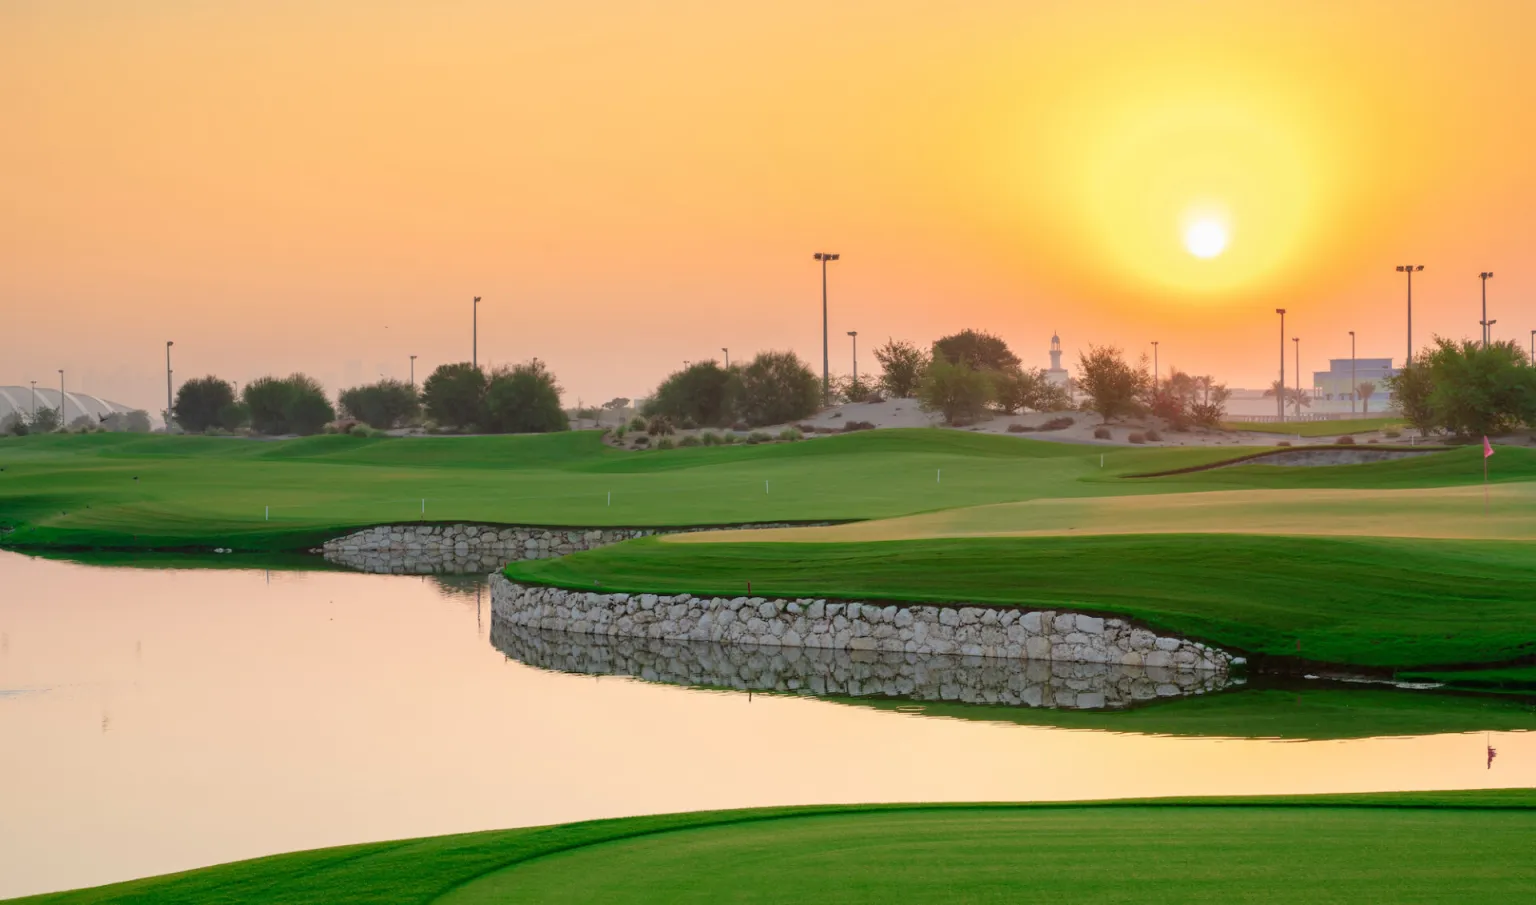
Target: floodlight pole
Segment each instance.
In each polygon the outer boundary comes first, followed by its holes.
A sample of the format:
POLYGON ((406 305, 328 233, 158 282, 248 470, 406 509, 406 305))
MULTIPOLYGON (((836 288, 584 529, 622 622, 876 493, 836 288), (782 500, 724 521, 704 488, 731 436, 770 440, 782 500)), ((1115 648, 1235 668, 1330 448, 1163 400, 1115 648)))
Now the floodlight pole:
POLYGON ((1299 337, 1293 337, 1292 340, 1295 345, 1295 350, 1296 372, 1295 376, 1296 384, 1296 397, 1294 401, 1295 411, 1298 421, 1300 420, 1301 396, 1301 374, 1299 364, 1299 337))
POLYGON ((171 348, 174 344, 173 341, 166 341, 166 367, 167 389, 167 406, 166 410, 167 426, 167 432, 169 432, 169 425, 173 408, 172 379, 171 354, 171 348))
POLYGON ((1150 341, 1154 348, 1154 378, 1153 391, 1155 396, 1159 386, 1159 379, 1160 370, 1158 361, 1159 349, 1159 341, 1150 341))
POLYGON ((821 262, 822 276, 823 342, 823 405, 827 404, 830 398, 828 311, 827 273, 828 262, 839 260, 841 254, 835 253, 818 252, 813 255, 814 259, 821 262))
POLYGON ((480 296, 473 297, 472 332, 472 367, 478 368, 477 344, 478 336, 478 304, 482 301, 480 296))
POLYGON ((852 378, 855 385, 858 383, 857 364, 857 331, 848 331, 846 334, 852 338, 852 378))
POLYGON ((62 431, 64 428, 64 419, 65 403, 64 388, 65 384, 64 375, 65 373, 63 369, 58 370, 60 381, 60 404, 58 412, 59 422, 58 430, 62 431))
POLYGON ((1479 276, 1481 283, 1482 309, 1483 341, 1484 349, 1488 346, 1491 337, 1489 328, 1490 324, 1487 317, 1486 284, 1488 279, 1493 277, 1493 272, 1481 272, 1479 276))
POLYGON ((729 349, 723 346, 721 350, 724 355, 725 369, 729 370, 730 366, 729 349))
MULTIPOLYGON (((36 414, 36 380, 31 380, 31 417, 35 422, 36 414)), ((1533 330, 1533 343, 1536 343, 1536 330, 1533 330)))
POLYGON ((415 388, 414 381, 414 363, 418 356, 413 354, 409 356, 410 362, 410 383, 413 390, 415 388))
POLYGON ((1277 399, 1277 407, 1279 422, 1283 424, 1285 419, 1283 397, 1285 386, 1284 376, 1285 372, 1284 363, 1284 349, 1285 335, 1284 320, 1287 309, 1277 308, 1276 312, 1280 317, 1280 376, 1276 391, 1277 399))
POLYGON ((1412 334, 1412 276, 1414 272, 1418 272, 1424 269, 1423 265, 1397 265, 1396 270, 1407 274, 1407 354, 1405 358, 1405 366, 1411 364, 1413 351, 1412 334))
POLYGON ((1351 338, 1351 415, 1356 414, 1356 398, 1358 394, 1357 387, 1358 385, 1356 375, 1356 334, 1354 330, 1348 331, 1351 338))

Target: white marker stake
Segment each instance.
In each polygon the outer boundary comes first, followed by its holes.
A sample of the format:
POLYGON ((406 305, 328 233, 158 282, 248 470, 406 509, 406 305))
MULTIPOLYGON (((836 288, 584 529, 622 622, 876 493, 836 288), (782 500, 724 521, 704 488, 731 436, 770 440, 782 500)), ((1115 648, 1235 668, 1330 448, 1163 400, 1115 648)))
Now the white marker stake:
POLYGON ((936 483, 941 483, 941 468, 936 471, 936 483))
POLYGON ((769 494, 769 481, 765 479, 765 494, 769 494))
POLYGON ((265 506, 265 520, 270 521, 270 506, 265 506))
POLYGON ((611 507, 611 497, 612 495, 610 490, 607 494, 607 505, 611 507))
POLYGON ((1102 469, 1104 466, 1104 456, 1101 452, 1101 461, 1100 465, 1102 469))
POLYGON ((421 513, 424 518, 425 512, 425 500, 426 499, 422 498, 421 503, 421 513))

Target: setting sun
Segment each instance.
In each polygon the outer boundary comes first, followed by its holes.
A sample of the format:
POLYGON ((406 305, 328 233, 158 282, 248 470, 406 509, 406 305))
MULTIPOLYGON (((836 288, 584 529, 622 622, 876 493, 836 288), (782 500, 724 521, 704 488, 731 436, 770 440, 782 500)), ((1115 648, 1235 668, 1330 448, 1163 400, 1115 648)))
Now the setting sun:
POLYGON ((1227 231, 1222 224, 1212 219, 1199 219, 1185 230, 1184 237, 1185 245, 1189 252, 1198 258, 1207 259, 1217 256, 1225 249, 1228 241, 1227 231))

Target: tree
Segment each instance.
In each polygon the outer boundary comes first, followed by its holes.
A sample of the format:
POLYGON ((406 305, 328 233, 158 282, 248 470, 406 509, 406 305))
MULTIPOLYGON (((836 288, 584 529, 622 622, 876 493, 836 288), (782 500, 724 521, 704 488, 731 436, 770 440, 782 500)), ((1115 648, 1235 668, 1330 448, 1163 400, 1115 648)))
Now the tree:
POLYGON ((1081 353, 1077 383, 1079 388, 1088 398, 1088 408, 1098 413, 1106 424, 1114 418, 1137 414, 1143 411, 1143 399, 1152 383, 1145 367, 1134 368, 1124 361, 1118 348, 1106 346, 1090 346, 1088 353, 1081 353))
POLYGON ((31 433, 48 433, 58 430, 60 425, 60 414, 59 409, 51 408, 44 406, 38 406, 28 422, 28 427, 31 433))
POLYGON ((933 362, 926 368, 919 390, 920 407, 925 411, 942 413, 945 422, 952 425, 966 424, 980 418, 996 396, 991 374, 971 368, 964 364, 953 363, 942 357, 936 356, 933 362))
POLYGON ((1362 413, 1368 415, 1369 413, 1369 399, 1375 394, 1377 387, 1373 381, 1365 380, 1367 381, 1360 381, 1356 386, 1356 393, 1361 400, 1363 408, 1362 413))
POLYGON ((869 401, 877 392, 877 384, 867 376, 862 376, 856 379, 850 376, 833 377, 832 383, 834 396, 850 403, 860 403, 869 401))
MULTIPOLYGON (((1423 435, 1434 431, 1438 428, 1431 403, 1433 385, 1429 367, 1416 362, 1411 362, 1395 374, 1387 378, 1386 383, 1392 398, 1392 406, 1405 417, 1408 423, 1423 435)), ((1430 353, 1427 349, 1422 358, 1427 358, 1430 353)))
POLYGON ((694 363, 669 375, 645 404, 643 414, 648 417, 664 415, 676 423, 692 423, 702 426, 720 426, 732 422, 729 394, 733 369, 727 370, 711 359, 694 363))
POLYGON ((1299 417, 1301 407, 1310 407, 1312 400, 1310 395, 1296 387, 1282 385, 1281 380, 1277 379, 1271 382, 1271 386, 1263 392, 1264 397, 1268 398, 1276 396, 1278 392, 1283 400, 1283 404, 1292 407, 1299 417))
POLYGON ((1189 417, 1198 425, 1210 428, 1216 427, 1226 418, 1226 404, 1232 393, 1223 383, 1217 382, 1211 374, 1194 378, 1195 391, 1188 409, 1189 417))
POLYGON ((24 413, 19 411, 7 414, 0 422, 0 435, 25 436, 30 432, 28 421, 24 413))
POLYGON ((887 343, 875 349, 873 353, 882 368, 879 384, 888 396, 899 398, 910 398, 916 395, 924 371, 931 358, 915 345, 906 341, 897 341, 888 338, 887 343))
POLYGON ((735 369, 730 392, 735 416, 753 426, 776 424, 805 418, 815 413, 821 405, 821 383, 812 370, 792 352, 761 352, 745 368, 735 369))
POLYGON ((952 364, 963 364, 975 370, 988 371, 1010 371, 1018 369, 1021 363, 1017 356, 1012 353, 1002 339, 989 333, 967 329, 961 332, 944 337, 934 342, 932 349, 934 361, 942 359, 952 364))
POLYGON ((1459 342, 1437 337, 1434 345, 1420 365, 1429 368, 1431 388, 1429 402, 1435 424, 1459 436, 1470 437, 1495 435, 1506 432, 1521 423, 1536 423, 1536 368, 1532 368, 1515 342, 1507 341, 1485 344, 1468 340, 1459 342))
POLYGON ((292 434, 307 435, 318 433, 326 424, 335 419, 335 412, 318 381, 300 372, 284 378, 266 376, 247 383, 242 392, 242 401, 249 413, 252 427, 259 433, 270 435, 292 434))
POLYGON ((1219 383, 1210 375, 1195 376, 1181 371, 1175 367, 1165 380, 1158 381, 1149 394, 1149 407, 1152 413, 1165 419, 1173 430, 1185 430, 1194 425, 1216 427, 1225 418, 1225 406, 1231 394, 1224 384, 1219 383))
POLYGON ((537 433, 568 430, 569 420, 560 403, 560 387, 543 362, 536 358, 509 369, 497 369, 490 375, 485 393, 483 428, 496 433, 537 433))
POLYGON ((479 423, 483 415, 482 407, 487 384, 484 372, 468 362, 441 365, 424 381, 421 397, 429 417, 441 424, 463 428, 479 423))
POLYGON ((230 383, 217 377, 210 375, 184 382, 177 391, 172 411, 173 422, 187 433, 201 433, 212 427, 219 425, 221 409, 235 403, 235 392, 230 383))
POLYGON ((147 412, 140 410, 134 410, 126 413, 118 412, 111 413, 101 420, 102 427, 109 431, 118 432, 149 433, 152 426, 147 412))
POLYGON ((999 412, 1013 414, 1024 410, 1049 411, 1061 410, 1070 403, 1065 389, 1053 383, 1047 378, 1043 369, 1033 368, 1017 368, 1010 371, 989 372, 989 378, 994 392, 993 405, 999 412))
POLYGON ((344 413, 377 429, 386 430, 399 427, 417 417, 421 409, 420 399, 414 386, 407 382, 391 379, 384 379, 374 383, 351 388, 340 393, 338 400, 344 413))

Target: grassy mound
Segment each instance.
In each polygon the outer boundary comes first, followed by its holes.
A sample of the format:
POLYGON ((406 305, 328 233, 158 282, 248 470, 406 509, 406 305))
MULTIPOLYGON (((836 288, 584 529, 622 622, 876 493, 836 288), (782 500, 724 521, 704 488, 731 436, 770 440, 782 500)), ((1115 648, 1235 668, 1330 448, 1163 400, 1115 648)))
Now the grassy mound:
POLYGON ((941 539, 861 543, 678 543, 649 538, 552 560, 517 562, 506 567, 509 578, 578 589, 739 596, 750 587, 756 595, 920 602, 976 602, 1111 613, 1136 618, 1156 628, 1242 651, 1372 667, 1395 667, 1502 662, 1536 654, 1536 560, 1528 543, 1363 538, 1172 534, 1168 535, 941 539))
POLYGON ((1058 901, 1144 901, 1154 896, 1179 901, 1520 901, 1536 881, 1536 863, 1527 854, 1536 825, 1536 794, 1529 790, 1026 805, 913 805, 782 808, 641 817, 343 847, 282 855, 92 889, 12 901, 63 905, 271 903, 438 903, 460 905, 511 901, 589 903, 1016 902, 1025 894, 1058 901))

